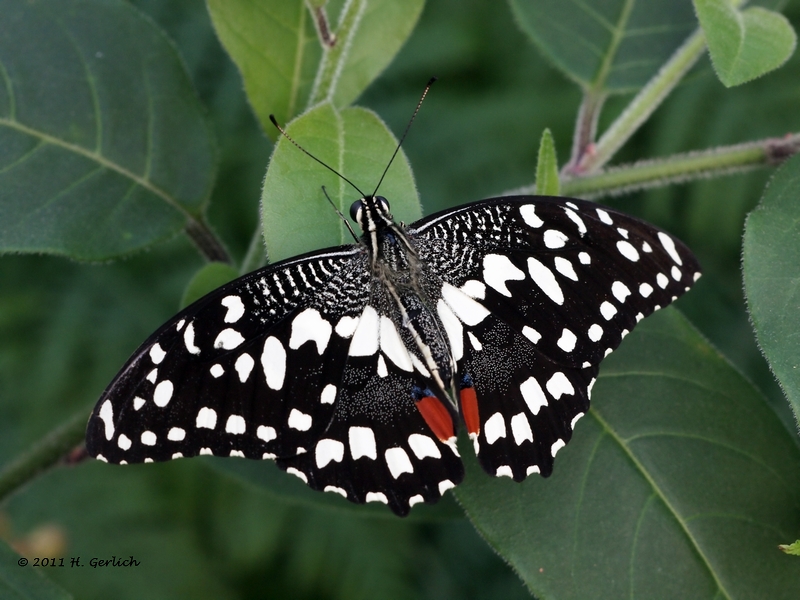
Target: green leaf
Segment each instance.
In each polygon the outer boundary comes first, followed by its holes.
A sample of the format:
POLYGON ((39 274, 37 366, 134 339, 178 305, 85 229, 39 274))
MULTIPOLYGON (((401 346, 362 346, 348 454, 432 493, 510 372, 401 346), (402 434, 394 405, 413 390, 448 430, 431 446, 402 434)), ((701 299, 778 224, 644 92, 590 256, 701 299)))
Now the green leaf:
POLYGON ((467 460, 467 478, 456 494, 483 537, 511 564, 538 598, 748 598, 793 599, 800 588, 800 569, 777 551, 776 545, 800 531, 800 449, 761 395, 673 309, 665 309, 640 324, 604 364, 593 390, 593 407, 576 428, 571 442, 559 455, 551 478, 533 477, 521 484, 486 477, 474 459, 467 460))
MULTIPOLYGON (((349 215, 350 205, 361 196, 346 182, 301 152, 286 139, 281 139, 276 146, 265 178, 262 196, 262 222, 270 260, 274 261, 324 247, 342 245, 353 241, 345 226, 327 202, 321 189, 323 185, 334 204, 343 214, 349 215)), ((397 140, 378 117, 367 109, 355 107, 337 111, 330 103, 324 103, 291 123, 287 131, 302 147, 356 184, 364 194, 372 193, 397 145, 397 140)), ((410 167, 401 148, 378 191, 389 200, 395 219, 407 222, 415 220, 422 214, 410 167)))
POLYGON ((800 556, 800 539, 791 544, 787 545, 779 545, 780 550, 787 554, 796 556, 800 556))
POLYGON ((800 195, 800 156, 795 156, 780 167, 769 184, 757 208, 748 216, 745 227, 743 251, 743 275, 748 307, 759 345, 793 409, 796 418, 800 423, 800 338, 797 333, 800 329, 800 230, 800 207, 797 200, 800 195))
POLYGON ((305 109, 322 51, 310 14, 303 0, 207 0, 208 8, 216 31, 225 48, 240 70, 248 98, 265 132, 274 140, 277 134, 268 117, 273 113, 281 124, 295 117, 305 109))
POLYGON ((405 0, 401 3, 394 0, 354 0, 344 5, 353 16, 350 25, 337 29, 337 43, 329 52, 320 68, 319 85, 312 102, 328 99, 338 108, 343 108, 351 104, 390 63, 414 29, 424 6, 424 0, 405 0))
POLYGON ((32 566, 21 566, 18 561, 23 559, 8 547, 4 541, 0 540, 0 597, 4 600, 70 600, 72 596, 43 576, 41 572, 37 572, 32 566))
POLYGON ((522 29, 552 62, 585 89, 598 93, 606 92, 617 93, 634 91, 645 85, 661 66, 697 27, 690 0, 607 0, 603 2, 588 2, 556 0, 509 0, 516 19, 522 29))
POLYGON ((796 35, 789 21, 782 15, 760 7, 751 7, 743 11, 736 8, 730 0, 694 0, 696 11, 706 38, 712 63, 719 79, 727 87, 736 86, 761 76, 779 67, 787 61, 794 51, 796 44, 796 35))
POLYGON ((541 139, 538 156, 536 180, 536 193, 540 195, 555 196, 559 196, 560 186, 558 168, 558 164, 553 137, 549 129, 544 129, 541 139))
POLYGON ((180 307, 184 308, 214 290, 238 277, 240 274, 238 270, 232 266, 224 263, 216 262, 211 262, 206 264, 198 270, 186 286, 181 300, 180 307))
POLYGON ((175 48, 154 24, 125 2, 118 0, 0 0, 0 151, 0 252, 50 252, 86 260, 102 260, 141 249, 173 235, 200 217, 208 200, 216 167, 215 147, 202 110, 175 48))

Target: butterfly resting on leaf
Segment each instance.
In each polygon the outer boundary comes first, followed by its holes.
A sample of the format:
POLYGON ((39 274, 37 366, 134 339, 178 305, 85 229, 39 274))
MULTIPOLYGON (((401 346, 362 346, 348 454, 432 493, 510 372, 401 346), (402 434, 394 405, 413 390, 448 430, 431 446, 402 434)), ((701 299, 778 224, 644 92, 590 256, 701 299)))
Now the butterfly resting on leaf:
POLYGON ((162 461, 205 454, 270 460, 317 490, 338 494, 356 503, 381 502, 403 516, 418 502, 434 502, 463 479, 465 471, 455 442, 459 428, 464 427, 485 472, 521 481, 531 474, 550 475, 556 453, 570 440, 577 421, 587 412, 599 364, 640 320, 685 293, 701 273, 696 259, 682 243, 660 229, 623 213, 582 200, 536 196, 513 196, 488 199, 440 212, 406 226, 393 222, 388 201, 374 193, 355 201, 350 214, 361 230, 358 243, 310 253, 271 265, 224 285, 177 314, 140 346, 102 395, 88 423, 87 448, 98 459, 117 464, 162 461))

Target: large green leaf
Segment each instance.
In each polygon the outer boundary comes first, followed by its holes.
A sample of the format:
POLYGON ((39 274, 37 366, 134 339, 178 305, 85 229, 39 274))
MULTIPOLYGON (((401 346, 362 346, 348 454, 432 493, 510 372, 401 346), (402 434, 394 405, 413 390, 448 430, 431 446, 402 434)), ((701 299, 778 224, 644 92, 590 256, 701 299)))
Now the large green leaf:
POLYGON ((274 138, 277 132, 268 120, 271 113, 282 123, 296 116, 305 109, 322 51, 309 10, 304 0, 207 0, 208 8, 216 31, 225 48, 240 70, 249 100, 265 131, 274 138))
MULTIPOLYGON (((9 548, 4 542, 0 539, 0 597, 4 600, 70 600, 72 596, 45 578, 41 572, 36 572, 32 566, 9 548), (20 560, 25 561, 26 566, 21 565, 20 560)), ((69 559, 64 559, 67 564, 69 564, 69 559)))
POLYGON ((202 214, 213 182, 216 161, 214 145, 200 105, 174 47, 154 24, 122 0, 0 0, 0 227, 0 251, 46 252, 95 261, 130 252, 171 236, 202 214))
POLYGON ((714 68, 721 82, 727 87, 736 86, 761 76, 785 63, 794 51, 797 39, 791 24, 783 15, 760 7, 751 7, 743 11, 735 7, 730 0, 694 0, 698 17, 703 28, 714 68))
POLYGON ((544 54, 571 78, 585 88, 599 93, 606 92, 618 93, 636 90, 645 84, 697 26, 691 0, 606 0, 602 3, 577 0, 509 0, 518 23, 544 54))
MULTIPOLYGON (((340 52, 331 52, 329 56, 336 57, 327 65, 323 65, 323 69, 327 68, 330 72, 333 80, 329 89, 328 98, 340 109, 352 103, 377 76, 387 67, 414 29, 424 6, 424 0, 354 0, 344 6, 352 5, 355 18, 352 28, 343 34, 337 44, 340 52)), ((323 71, 321 79, 326 75, 323 71)))
MULTIPOLYGON (((336 207, 347 216, 351 205, 361 195, 346 182, 301 152, 285 138, 276 145, 265 179, 262 195, 262 221, 269 258, 275 261, 319 248, 349 243, 353 241, 345 226, 327 202, 321 189, 323 185, 336 207)), ((291 123, 288 128, 289 135, 316 157, 352 181, 365 194, 372 193, 397 145, 397 141, 381 120, 369 110, 355 107, 337 111, 330 103, 324 103, 291 123)), ((421 210, 411 170, 401 149, 389 170, 378 192, 389 200, 395 219, 408 222, 419 218, 421 210)))
POLYGON ((800 206, 797 201, 800 196, 800 155, 787 162, 778 170, 769 184, 759 205, 747 218, 744 238, 743 261, 743 276, 749 311, 759 344, 791 405, 796 418, 800 421, 800 311, 800 206))
POLYGON ((760 394, 673 309, 667 309, 643 321, 604 364, 594 389, 592 409, 577 427, 570 444, 559 454, 554 473, 549 479, 532 478, 521 484, 485 477, 474 459, 467 460, 467 477, 456 493, 474 524, 541 599, 600 598, 694 599, 747 598, 794 599, 800 589, 800 571, 794 561, 777 550, 778 544, 795 538, 800 526, 800 449, 760 394))

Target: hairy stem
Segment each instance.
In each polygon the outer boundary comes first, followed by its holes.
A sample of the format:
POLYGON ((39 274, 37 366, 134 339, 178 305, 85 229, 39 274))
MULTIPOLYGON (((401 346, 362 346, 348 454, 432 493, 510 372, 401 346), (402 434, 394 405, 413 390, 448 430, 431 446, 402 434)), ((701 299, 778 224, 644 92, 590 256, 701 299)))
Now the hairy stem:
POLYGON ((585 198, 620 195, 640 190, 741 172, 763 166, 774 166, 800 151, 800 132, 781 138, 773 138, 747 143, 676 155, 662 159, 647 160, 581 176, 562 178, 561 193, 567 196, 577 196, 585 198))
POLYGON ((185 228, 185 232, 206 260, 210 262, 220 262, 228 264, 232 263, 231 259, 227 251, 223 245, 206 223, 192 219, 187 224, 185 228))
POLYGON ((601 169, 650 116, 702 55, 705 49, 705 38, 702 30, 696 30, 662 67, 658 72, 635 97, 624 111, 601 137, 593 148, 593 152, 584 154, 582 160, 571 168, 571 174, 596 172, 601 169))
POLYGON ((577 116, 573 138, 573 142, 570 160, 564 167, 562 171, 565 175, 578 172, 585 156, 589 153, 595 138, 596 133, 597 121, 605 99, 605 94, 592 91, 586 91, 577 116))
POLYGON ((46 435, 26 451, 4 467, 0 473, 0 504, 34 478, 66 458, 77 446, 83 442, 88 418, 88 412, 85 408, 46 435))

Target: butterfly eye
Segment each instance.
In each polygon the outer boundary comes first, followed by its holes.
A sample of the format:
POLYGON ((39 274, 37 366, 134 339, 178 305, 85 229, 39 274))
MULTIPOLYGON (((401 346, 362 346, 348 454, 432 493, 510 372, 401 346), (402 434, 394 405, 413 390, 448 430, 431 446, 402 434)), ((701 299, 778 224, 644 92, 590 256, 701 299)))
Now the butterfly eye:
POLYGON ((362 201, 363 200, 359 199, 352 204, 350 208, 350 216, 356 223, 360 223, 360 219, 362 211, 363 205, 362 201))
POLYGON ((377 195, 376 199, 381 210, 383 212, 387 214, 390 212, 390 206, 386 198, 377 195))

